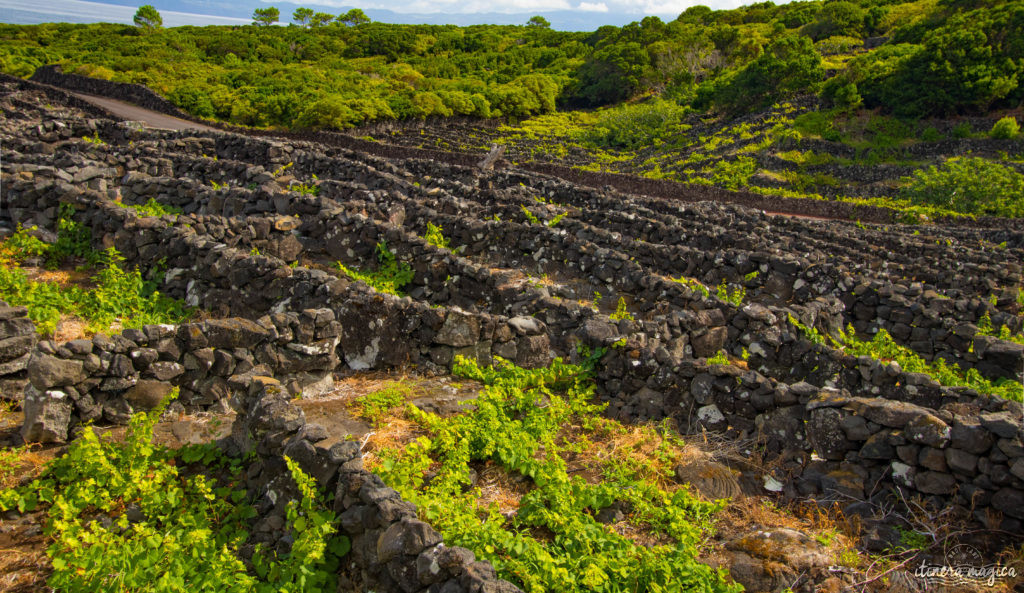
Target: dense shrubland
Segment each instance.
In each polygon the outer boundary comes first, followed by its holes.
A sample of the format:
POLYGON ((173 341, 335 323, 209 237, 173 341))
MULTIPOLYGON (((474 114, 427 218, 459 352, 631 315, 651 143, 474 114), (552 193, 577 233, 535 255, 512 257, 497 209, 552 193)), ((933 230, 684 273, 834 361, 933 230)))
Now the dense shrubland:
POLYGON ((653 16, 621 27, 605 26, 593 32, 560 32, 534 23, 526 26, 438 26, 373 23, 350 13, 328 20, 331 15, 296 11, 296 27, 247 26, 159 29, 107 24, 85 25, 0 26, 0 69, 26 77, 43 64, 60 63, 69 71, 102 78, 149 85, 194 115, 259 126, 348 127, 375 120, 457 115, 521 117, 549 112, 560 106, 602 106, 655 93, 678 104, 734 112, 753 110, 797 94, 817 93, 837 105, 882 108, 903 116, 947 115, 1019 106, 1024 94, 1024 2, 958 2, 862 0, 858 2, 794 2, 777 6, 767 2, 719 12, 700 5, 688 9, 670 23, 653 16), (889 41, 870 51, 862 51, 866 38, 883 36, 889 41))

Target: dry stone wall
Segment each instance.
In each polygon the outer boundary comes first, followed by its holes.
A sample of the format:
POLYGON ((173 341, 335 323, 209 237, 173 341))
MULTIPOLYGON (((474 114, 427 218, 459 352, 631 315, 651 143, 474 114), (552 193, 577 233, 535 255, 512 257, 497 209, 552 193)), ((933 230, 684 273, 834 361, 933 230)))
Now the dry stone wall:
POLYGON ((438 531, 418 519, 416 506, 403 500, 396 491, 386 486, 377 475, 363 469, 359 443, 347 440, 329 447, 318 445, 328 437, 324 427, 306 422, 302 410, 291 402, 292 397, 280 383, 268 376, 246 377, 247 385, 232 398, 232 405, 238 411, 229 445, 240 453, 255 452, 257 460, 248 467, 246 481, 251 498, 256 500, 257 515, 247 549, 258 544, 285 553, 290 547, 285 519, 288 502, 298 496, 285 464, 284 457, 292 459, 323 488, 333 493, 333 509, 338 519, 339 532, 351 537, 352 550, 344 559, 338 584, 343 590, 466 593, 481 591, 512 593, 519 591, 514 585, 499 579, 490 563, 475 560, 474 554, 465 548, 445 546, 438 531))
POLYGON ((31 352, 37 341, 35 326, 27 316, 27 310, 23 307, 10 307, 6 302, 0 301, 0 397, 7 399, 18 399, 28 382, 27 368, 31 352))
MULTIPOLYGON (((302 410, 294 405, 294 371, 318 373, 335 365, 334 350, 340 331, 329 309, 274 315, 257 323, 241 318, 214 320, 176 327, 150 326, 113 336, 96 335, 92 340, 76 340, 57 347, 48 341, 40 343, 29 364, 31 380, 25 394, 26 423, 22 431, 27 440, 65 439, 69 425, 81 421, 124 423, 133 412, 152 409, 169 393, 172 385, 181 385, 183 398, 171 404, 168 414, 177 414, 184 402, 187 407, 226 410, 229 406, 237 412, 229 438, 220 444, 235 454, 253 454, 244 481, 258 513, 243 551, 251 553, 257 545, 286 554, 292 540, 285 519, 289 502, 300 496, 285 465, 285 456, 293 460, 326 491, 332 493, 339 531, 352 539, 352 552, 345 557, 339 580, 348 590, 470 592, 479 590, 514 592, 519 589, 499 579, 490 563, 476 561, 469 549, 445 546, 439 533, 417 518, 417 509, 363 467, 359 443, 348 440, 327 448, 317 445, 329 436, 323 427, 306 422, 302 410)), ((330 371, 318 383, 330 382, 330 371)))

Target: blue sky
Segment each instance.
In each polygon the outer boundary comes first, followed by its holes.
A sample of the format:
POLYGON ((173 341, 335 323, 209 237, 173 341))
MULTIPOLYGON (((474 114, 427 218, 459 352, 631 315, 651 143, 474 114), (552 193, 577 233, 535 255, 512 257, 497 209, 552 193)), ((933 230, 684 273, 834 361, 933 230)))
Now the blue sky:
MULTIPOLYGON (((44 3, 34 3, 16 0, 0 0, 0 22, 31 24, 46 22, 116 22, 131 23, 138 5, 131 6, 75 0, 48 0, 44 3)), ((179 10, 163 9, 158 8, 165 26, 220 24, 247 24, 252 20, 199 13, 183 12, 179 10)), ((156 7, 158 2, 152 2, 156 7)))
MULTIPOLYGON (((247 24, 254 8, 274 5, 280 9, 283 21, 287 21, 296 6, 307 6, 315 10, 337 14, 355 6, 364 9, 373 20, 396 23, 509 24, 523 24, 529 16, 536 14, 545 15, 555 28, 573 30, 593 30, 605 24, 623 25, 648 15, 657 15, 664 19, 672 19, 689 6, 703 4, 716 8, 732 8, 748 3, 738 0, 557 0, 387 0, 368 0, 355 3, 351 0, 311 0, 297 3, 256 0, 149 0, 161 12, 165 26, 216 24, 247 24)), ((136 0, 106 0, 102 3, 79 0, 46 0, 42 2, 28 2, 24 0, 0 0, 0 22, 20 23, 61 22, 130 22, 136 8, 143 3, 136 0)))

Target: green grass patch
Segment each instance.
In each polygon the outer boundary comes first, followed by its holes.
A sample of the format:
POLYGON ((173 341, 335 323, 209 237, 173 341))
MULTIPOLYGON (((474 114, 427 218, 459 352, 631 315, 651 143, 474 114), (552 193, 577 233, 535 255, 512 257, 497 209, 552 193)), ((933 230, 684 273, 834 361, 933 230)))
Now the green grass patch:
POLYGON ((375 425, 390 411, 403 405, 413 392, 409 386, 401 383, 391 383, 384 388, 356 398, 355 402, 359 415, 375 425))

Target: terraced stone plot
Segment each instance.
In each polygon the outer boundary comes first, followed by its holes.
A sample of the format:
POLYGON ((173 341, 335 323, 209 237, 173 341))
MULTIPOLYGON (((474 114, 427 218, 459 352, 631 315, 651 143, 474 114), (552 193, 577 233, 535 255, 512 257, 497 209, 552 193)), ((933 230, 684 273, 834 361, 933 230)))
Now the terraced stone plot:
MULTIPOLYGON (((147 278, 160 278, 159 291, 201 311, 190 324, 154 325, 60 345, 47 338, 2 362, 4 396, 25 408, 24 436, 37 440, 63 441, 87 420, 121 423, 173 386, 179 390, 176 413, 237 413, 229 440, 236 450, 257 452, 247 484, 262 497, 284 471, 280 455, 293 456, 336 491, 336 511, 353 544, 351 584, 426 588, 441 581, 407 572, 436 542, 432 535, 378 563, 377 542, 416 515, 363 465, 375 452, 339 433, 368 435, 373 421, 420 422, 390 443, 412 446, 406 437, 448 430, 423 416, 401 419, 381 403, 381 415, 342 417, 328 395, 345 387, 345 373, 407 369, 446 376, 455 365, 515 364, 525 376, 566 363, 592 364, 593 393, 585 405, 599 405, 604 417, 629 425, 662 422, 672 434, 735 447, 736 456, 710 459, 738 470, 735 485, 679 463, 673 493, 684 483, 734 494, 839 506, 880 551, 893 540, 894 509, 910 501, 951 525, 980 530, 972 542, 996 553, 1024 529, 1024 428, 1021 399, 1024 232, 1015 221, 995 228, 879 225, 780 217, 733 205, 678 202, 582 186, 514 168, 487 172, 427 160, 389 159, 322 145, 211 131, 139 129, 102 118, 27 82, 6 82, 1 88, 5 235, 19 226, 55 233, 62 209, 91 234, 94 246, 113 247, 147 278)), ((751 587, 776 587, 758 536, 740 533, 720 562, 751 587)), ((496 455, 467 460, 499 505, 531 490, 513 480, 531 463, 496 455)), ((450 535, 528 590, 540 590, 522 566, 560 567, 523 564, 491 549, 462 535, 450 535)), ((818 570, 832 560, 820 552, 782 560, 818 575, 792 587, 807 591, 833 577, 851 585, 857 577, 818 570)), ((623 501, 596 491, 582 524, 597 530, 599 513, 630 515, 623 501)), ((414 409, 460 415, 464 389, 455 386, 449 400, 423 402, 414 409)), ((24 311, 13 309, 0 323, 4 342, 24 336, 24 311)), ((281 542, 272 501, 260 509, 265 542, 281 542)), ((780 538, 813 548, 796 523, 780 538)), ((643 539, 644 527, 627 521, 621 530, 643 539)), ((738 523, 757 514, 737 502, 738 523)), ((477 567, 479 580, 493 582, 493 568, 477 567)), ((544 396, 521 405, 544 410, 544 396)), ((680 520, 651 510, 651 520, 680 520)), ((561 434, 561 454, 575 446, 561 434)), ((688 528, 666 531, 678 542, 688 528)), ((538 562, 540 547, 522 547, 538 562)), ((429 478, 429 462, 414 477, 429 478)))

